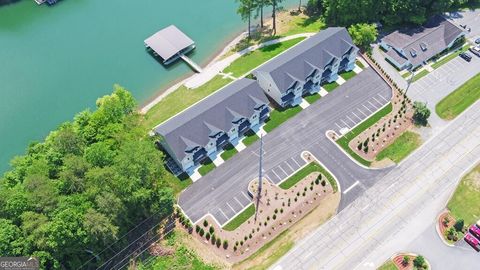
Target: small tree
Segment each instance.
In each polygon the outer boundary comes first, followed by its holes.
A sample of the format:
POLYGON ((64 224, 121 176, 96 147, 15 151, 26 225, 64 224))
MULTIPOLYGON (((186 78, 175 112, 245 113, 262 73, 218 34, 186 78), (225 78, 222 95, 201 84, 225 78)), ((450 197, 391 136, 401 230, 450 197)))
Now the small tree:
POLYGON ((196 225, 195 229, 198 234, 201 228, 200 227, 200 226, 196 225))
POLYGON ((206 239, 209 240, 211 236, 209 232, 208 231, 205 235, 206 239))
POLYGON ((354 43, 361 48, 366 51, 370 51, 370 44, 376 41, 378 34, 375 23, 374 24, 358 23, 360 24, 356 24, 349 26, 348 31, 352 37, 354 43))
POLYGON ((216 240, 217 240, 215 235, 213 234, 212 233, 211 240, 212 245, 215 244, 216 240))
POLYGON ((201 228, 199 232, 199 234, 202 238, 204 234, 205 233, 203 228, 201 228))
POLYGON ((208 225, 208 221, 206 220, 205 219, 203 223, 204 227, 207 227, 208 225))
POLYGON ((402 265, 404 266, 408 266, 410 258, 408 256, 404 256, 402 261, 402 265))
POLYGON ((223 248, 226 249, 228 248, 228 242, 229 241, 225 240, 223 242, 223 248))
POLYGON ((463 230, 464 224, 464 220, 462 219, 460 219, 456 221, 454 225, 454 227, 457 232, 461 232, 463 230))
POLYGON ((214 231, 213 225, 212 227, 211 225, 209 231, 211 235, 212 233, 213 235, 214 231))
POLYGON ((221 243, 221 239, 219 238, 216 239, 216 244, 217 248, 220 247, 221 243))
POLYGON ((420 268, 424 266, 425 264, 425 260, 423 256, 417 256, 413 261, 414 266, 418 268, 420 268))
POLYGON ((413 106, 415 111, 414 112, 413 119, 415 124, 417 125, 426 126, 428 123, 428 118, 430 117, 431 113, 426 104, 426 103, 415 101, 413 106))

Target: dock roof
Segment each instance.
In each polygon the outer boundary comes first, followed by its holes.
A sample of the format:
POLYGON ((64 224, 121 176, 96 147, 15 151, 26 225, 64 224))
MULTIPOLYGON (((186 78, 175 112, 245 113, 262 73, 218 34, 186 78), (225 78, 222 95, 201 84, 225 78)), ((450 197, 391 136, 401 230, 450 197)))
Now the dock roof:
POLYGON ((194 45, 194 41, 181 31, 174 25, 171 25, 157 32, 148 38, 144 41, 146 45, 156 52, 159 56, 166 60, 172 57, 179 52, 190 46, 194 45))

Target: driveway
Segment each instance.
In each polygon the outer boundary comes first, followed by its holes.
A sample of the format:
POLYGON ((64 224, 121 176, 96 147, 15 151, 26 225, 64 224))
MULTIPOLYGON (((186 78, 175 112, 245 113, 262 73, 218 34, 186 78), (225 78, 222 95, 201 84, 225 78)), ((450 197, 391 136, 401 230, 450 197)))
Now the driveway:
MULTIPOLYGON (((336 176, 340 183, 341 190, 349 191, 342 194, 340 209, 348 205, 391 169, 373 170, 361 167, 351 160, 332 143, 325 135, 326 130, 336 130, 343 127, 351 128, 376 110, 380 109, 392 96, 391 88, 370 68, 366 68, 362 72, 310 106, 268 134, 264 138, 264 164, 265 174, 271 182, 277 183, 286 178, 301 166, 303 161, 300 156, 303 151, 308 150, 336 176)), ((236 155, 214 170, 194 183, 180 194, 178 203, 186 215, 195 223, 207 214, 211 214, 220 225, 224 224, 248 205, 252 199, 247 195, 247 184, 258 175, 258 161, 259 141, 236 155)))

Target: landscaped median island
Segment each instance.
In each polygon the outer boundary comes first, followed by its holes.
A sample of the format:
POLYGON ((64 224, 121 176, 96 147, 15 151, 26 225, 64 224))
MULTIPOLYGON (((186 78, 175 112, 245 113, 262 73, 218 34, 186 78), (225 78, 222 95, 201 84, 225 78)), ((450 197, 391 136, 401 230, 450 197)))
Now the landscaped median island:
POLYGON ((430 265, 424 257, 420 255, 412 253, 400 253, 393 256, 377 269, 380 270, 427 270, 431 269, 430 265))
POLYGON ((420 135, 414 132, 410 131, 406 131, 401 135, 391 144, 380 152, 378 154, 375 159, 379 161, 387 158, 391 160, 396 163, 398 163, 402 160, 421 145, 422 141, 420 135))
POLYGON ((192 231, 192 235, 199 243, 230 263, 238 263, 233 267, 242 269, 254 267, 260 267, 252 269, 263 269, 272 264, 292 247, 294 240, 317 227, 334 214, 339 204, 340 198, 336 181, 328 171, 315 161, 311 154, 304 152, 302 157, 308 161, 307 165, 296 174, 285 181, 281 187, 275 185, 264 179, 259 205, 257 210, 258 178, 249 183, 249 193, 253 195, 253 203, 228 222, 221 228, 211 217, 207 216, 193 225, 189 224, 186 218, 180 215, 180 219, 186 228, 192 231))
POLYGON ((437 225, 440 233, 444 240, 451 244, 455 243, 456 241, 461 240, 467 231, 470 225, 474 224, 480 220, 480 164, 477 164, 471 171, 462 178, 453 195, 450 199, 447 205, 447 209, 438 216, 437 225))
POLYGON ((437 104, 435 108, 436 112, 441 118, 449 120, 453 119, 460 114, 470 106, 480 99, 480 73, 470 79, 454 91, 444 98, 437 104))

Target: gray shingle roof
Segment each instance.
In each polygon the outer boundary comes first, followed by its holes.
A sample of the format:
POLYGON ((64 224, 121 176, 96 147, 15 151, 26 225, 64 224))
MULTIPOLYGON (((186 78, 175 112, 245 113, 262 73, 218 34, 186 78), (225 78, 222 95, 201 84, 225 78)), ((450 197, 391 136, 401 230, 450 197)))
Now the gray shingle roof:
POLYGON ((194 41, 181 31, 174 25, 170 25, 154 34, 145 40, 145 44, 157 53, 161 57, 165 60, 169 59, 177 53, 190 46, 194 45, 194 41))
POLYGON ((243 117, 250 118, 254 113, 254 109, 261 105, 268 104, 268 100, 263 91, 255 80, 243 78, 232 83, 196 104, 165 122, 154 129, 156 133, 164 137, 165 141, 170 147, 178 160, 182 160, 185 156, 185 150, 197 146, 205 146, 209 140, 209 136, 222 131, 228 132, 233 126, 232 121, 236 121, 243 117))
POLYGON ((340 58, 350 49, 355 46, 350 36, 345 28, 341 27, 330 27, 307 39, 296 45, 275 58, 256 69, 254 72, 262 72, 269 73, 272 78, 281 92, 285 91, 296 79, 303 80, 312 72, 312 66, 319 67, 321 72, 324 67, 330 63, 334 57, 340 58))
POLYGON ((398 49, 404 50, 406 57, 414 66, 418 66, 435 55, 446 49, 448 45, 458 37, 463 31, 463 30, 450 21, 439 15, 438 15, 431 18, 424 26, 414 29, 398 30, 384 37, 382 40, 386 43, 398 49), (426 45, 427 50, 423 50, 422 47, 426 45), (411 55, 413 51, 416 56, 411 55))

